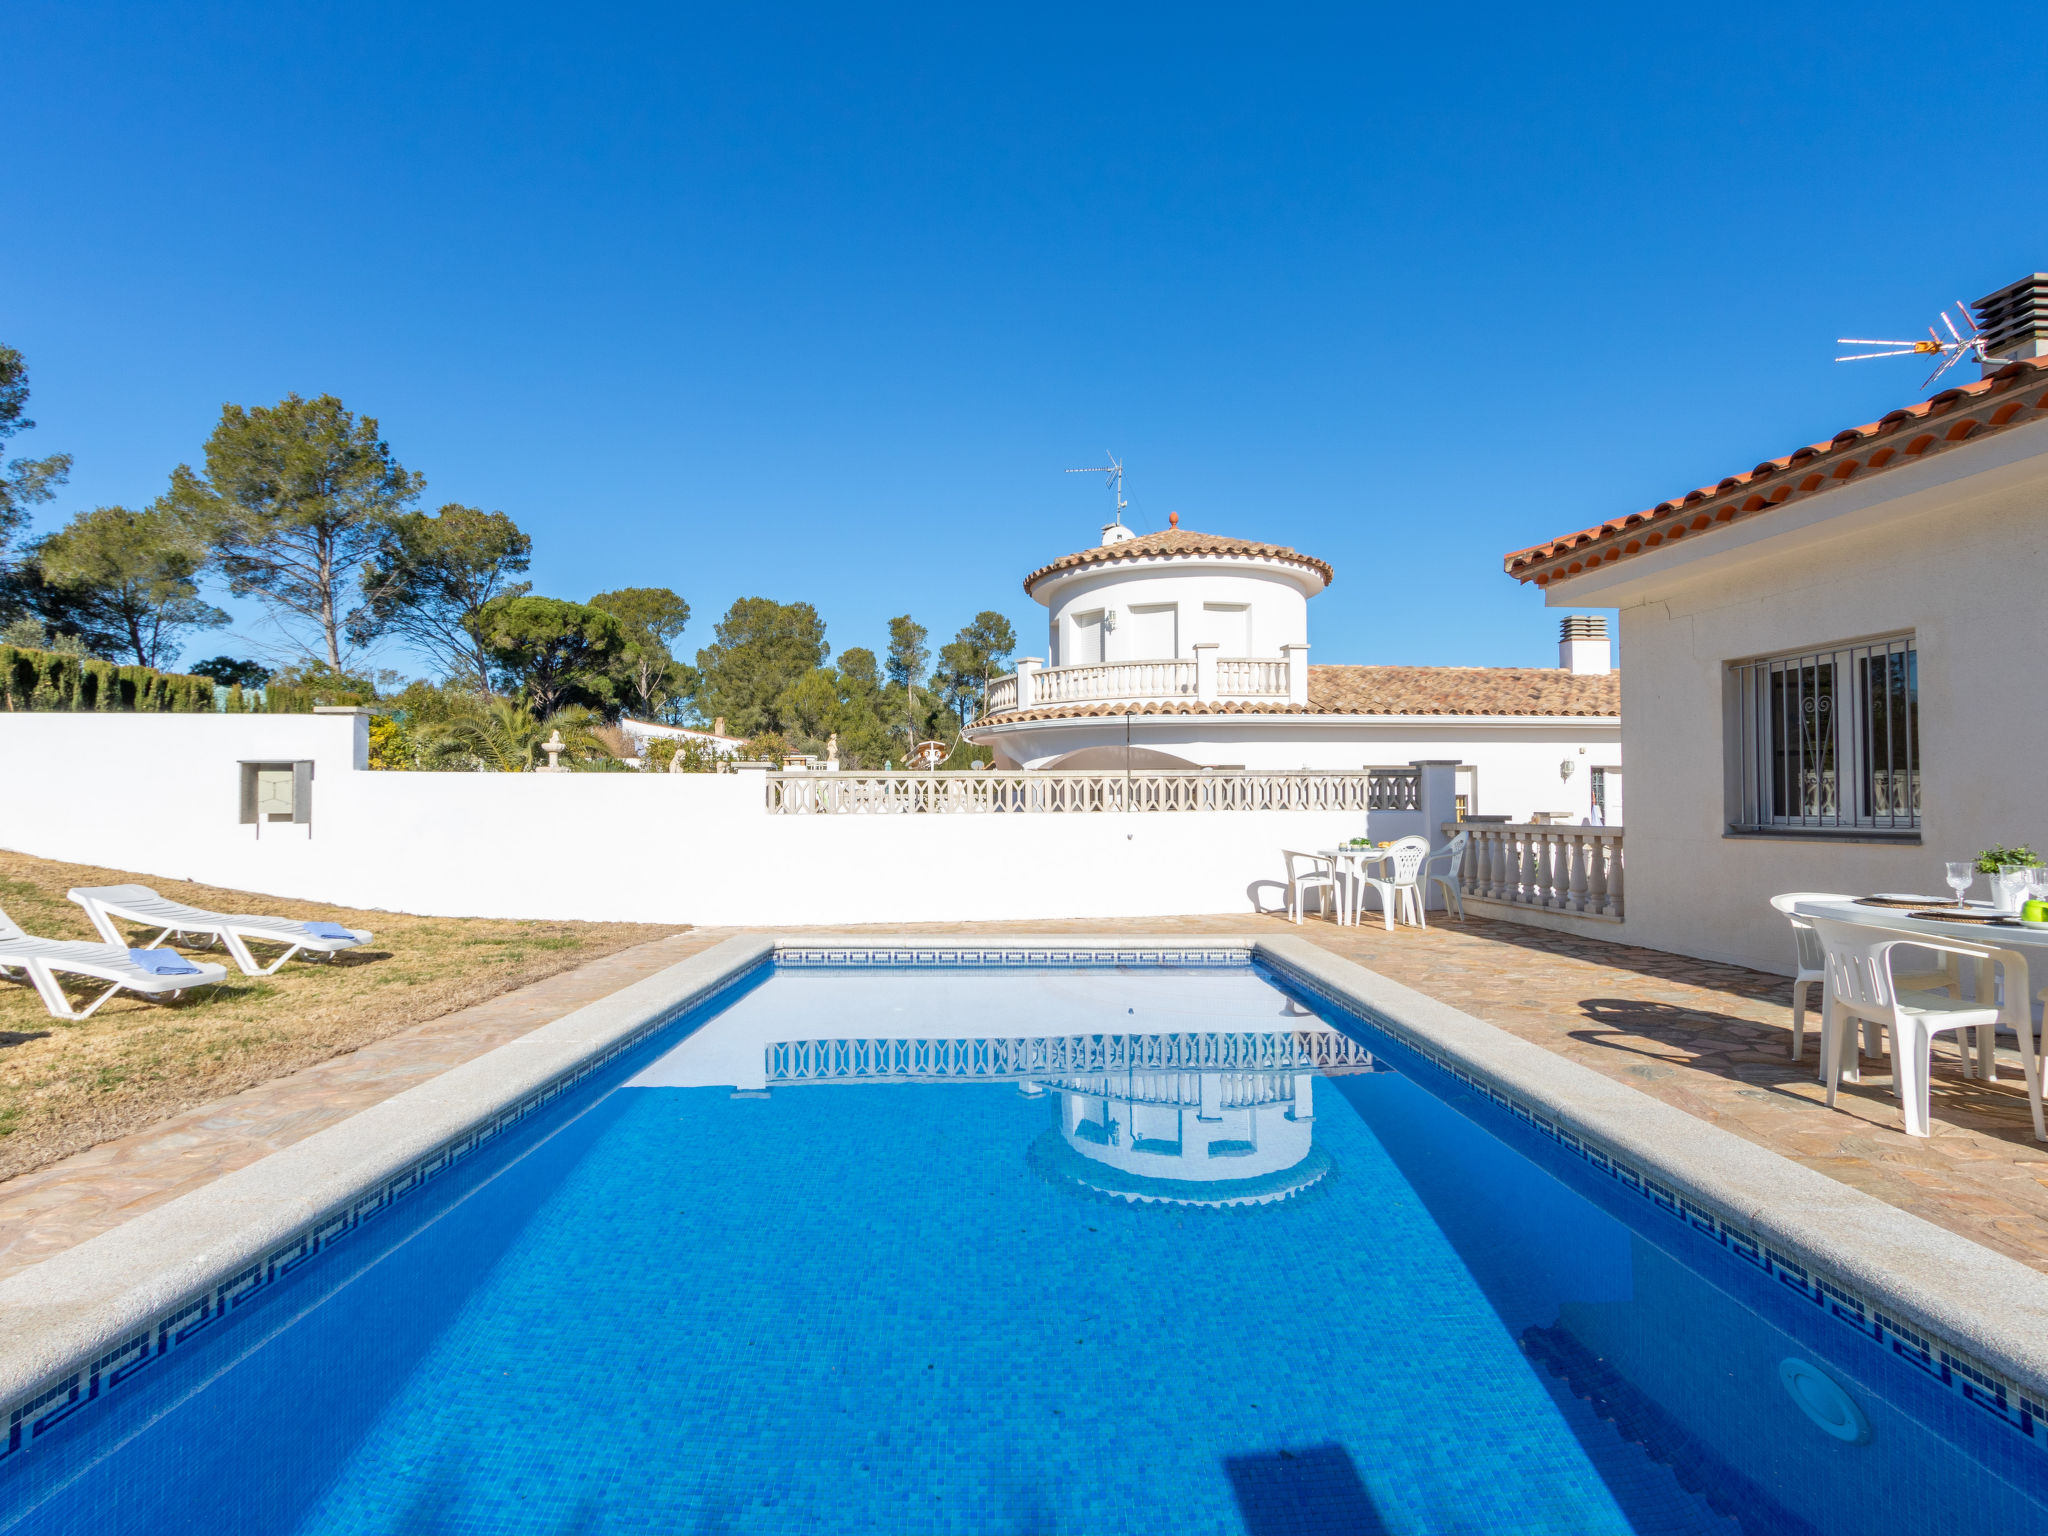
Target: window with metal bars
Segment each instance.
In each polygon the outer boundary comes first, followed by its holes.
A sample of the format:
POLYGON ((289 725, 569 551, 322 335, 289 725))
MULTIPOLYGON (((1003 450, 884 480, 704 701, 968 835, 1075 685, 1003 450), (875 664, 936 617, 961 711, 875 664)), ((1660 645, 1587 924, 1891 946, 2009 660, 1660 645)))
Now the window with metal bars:
POLYGON ((1730 666, 1735 731, 1731 764, 1730 824, 1735 831, 1808 831, 1820 834, 1911 834, 1919 830, 1921 790, 1917 732, 1917 653, 1911 635, 1741 661, 1730 666))

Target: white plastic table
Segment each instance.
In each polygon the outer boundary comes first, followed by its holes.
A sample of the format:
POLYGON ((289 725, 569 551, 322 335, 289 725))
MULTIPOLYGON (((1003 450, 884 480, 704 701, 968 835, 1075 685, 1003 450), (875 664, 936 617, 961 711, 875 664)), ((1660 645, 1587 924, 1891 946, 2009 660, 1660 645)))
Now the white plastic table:
POLYGON ((1367 847, 1345 847, 1315 850, 1317 856, 1331 860, 1345 879, 1345 894, 1339 904, 1339 923, 1356 924, 1360 919, 1361 884, 1358 877, 1362 872, 1361 865, 1370 862, 1382 862, 1391 855, 1391 848, 1367 847))
MULTIPOLYGON (((2030 929, 2019 925, 1927 920, 1910 916, 1909 909, 1868 906, 1852 901, 1804 901, 1795 904, 1794 911, 1803 917, 1818 917, 1882 929, 1906 938, 1951 939, 1970 944, 2012 951, 2025 968, 2048 974, 2048 929, 2030 929)), ((1976 966, 1976 995, 1984 1000, 1993 996, 1992 962, 1977 961, 1976 966)), ((1980 1045, 1978 1055, 1979 1075, 1988 1080, 1996 1078, 1995 1052, 1980 1045)), ((2031 980, 2022 976, 2020 983, 2026 1006, 2025 1015, 2031 1035, 2031 980)), ((1991 911, 1988 905, 1971 903, 1970 910, 1991 911)), ((1943 905, 1938 899, 1930 902, 1930 908, 1943 905)))

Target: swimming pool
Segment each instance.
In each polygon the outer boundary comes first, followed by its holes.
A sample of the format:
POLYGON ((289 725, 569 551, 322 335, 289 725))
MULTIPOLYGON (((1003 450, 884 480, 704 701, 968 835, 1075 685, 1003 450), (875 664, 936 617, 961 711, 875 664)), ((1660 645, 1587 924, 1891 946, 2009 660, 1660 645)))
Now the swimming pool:
POLYGON ((845 965, 829 954, 785 957, 653 1034, 229 1310, 0 1463, 0 1530, 28 1532, 1107 1532, 1860 1532, 2048 1529, 2048 1451, 2025 1411, 1995 1413, 1791 1284, 1612 1170, 1306 982, 1225 952, 1167 963, 845 965))

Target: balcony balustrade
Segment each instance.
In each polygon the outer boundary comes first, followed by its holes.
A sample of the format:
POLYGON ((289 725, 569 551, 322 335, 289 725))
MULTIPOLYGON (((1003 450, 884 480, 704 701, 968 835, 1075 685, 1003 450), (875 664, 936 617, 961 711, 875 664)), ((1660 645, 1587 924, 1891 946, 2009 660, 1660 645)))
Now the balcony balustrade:
POLYGON ((1471 834, 1460 877, 1460 891, 1470 898, 1618 922, 1624 918, 1623 827, 1575 827, 1546 824, 1459 823, 1444 830, 1471 834))
POLYGON ((1126 702, 1135 704, 1174 701, 1197 703, 1235 702, 1301 706, 1307 702, 1306 645, 1283 645, 1281 658, 1218 657, 1216 644, 1197 643, 1192 658, 1133 660, 1046 667, 1027 657, 1016 672, 990 681, 983 707, 985 717, 1021 710, 1081 703, 1126 702))
POLYGON ((1169 771, 1057 771, 765 773, 767 811, 780 815, 1197 812, 1296 810, 1358 812, 1419 809, 1419 779, 1412 770, 1314 771, 1173 770, 1169 771))

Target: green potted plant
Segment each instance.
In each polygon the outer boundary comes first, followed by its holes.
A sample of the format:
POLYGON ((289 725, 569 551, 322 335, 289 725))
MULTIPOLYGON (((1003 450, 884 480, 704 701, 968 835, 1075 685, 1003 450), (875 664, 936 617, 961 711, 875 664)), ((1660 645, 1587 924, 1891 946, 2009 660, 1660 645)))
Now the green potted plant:
POLYGON ((2042 858, 2026 845, 2007 846, 1996 845, 1977 854, 1975 862, 1976 871, 1987 876, 1992 906, 2001 911, 2018 912, 2027 895, 2029 880, 2028 871, 2043 866, 2042 858))

